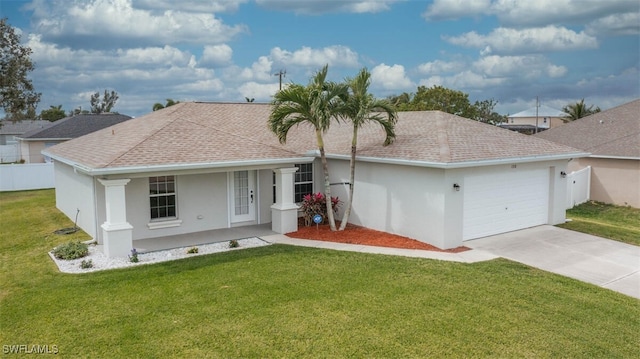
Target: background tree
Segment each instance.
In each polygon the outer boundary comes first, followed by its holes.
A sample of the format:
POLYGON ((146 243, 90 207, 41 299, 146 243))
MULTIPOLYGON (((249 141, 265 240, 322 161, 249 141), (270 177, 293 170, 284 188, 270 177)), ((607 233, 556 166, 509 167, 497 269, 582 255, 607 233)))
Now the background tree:
POLYGON ((160 103, 155 103, 153 106, 152 111, 156 111, 164 108, 172 106, 176 104, 180 103, 180 101, 173 101, 175 100, 168 98, 170 99, 166 99, 166 104, 164 105, 160 103))
POLYGON ((403 93, 399 95, 393 95, 388 97, 389 102, 395 105, 398 111, 414 111, 437 110, 486 123, 495 124, 506 122, 507 116, 501 115, 493 110, 499 101, 492 99, 477 101, 473 104, 471 104, 466 93, 459 91, 450 89, 440 86, 435 86, 428 88, 424 86, 419 86, 416 93, 403 93))
POLYGON ((100 97, 100 93, 96 92, 95 94, 91 95, 90 103, 91 107, 91 113, 98 114, 107 112, 111 112, 111 110, 115 105, 119 98, 118 93, 114 91, 108 92, 105 88, 104 93, 102 100, 100 97))
POLYGON ((563 118, 566 121, 573 121, 578 119, 602 111, 598 106, 594 110, 594 105, 588 106, 584 102, 584 98, 574 104, 569 104, 561 109, 568 115, 563 118))
POLYGON ((501 115, 494 111, 494 109, 498 102, 493 99, 488 99, 490 100, 476 101, 473 106, 474 108, 474 116, 471 118, 480 122, 491 124, 495 125, 507 121, 507 115, 501 115))
POLYGON ((62 104, 57 106, 50 106, 50 108, 46 110, 42 110, 40 114, 40 119, 48 121, 53 122, 63 118, 67 116, 65 112, 62 108, 62 104))
POLYGON ((4 110, 6 118, 13 121, 18 121, 27 118, 35 119, 36 116, 35 109, 40 99, 41 94, 35 92, 31 81, 26 75, 33 70, 34 66, 30 58, 32 51, 29 47, 20 45, 20 37, 16 32, 14 28, 7 23, 7 17, 0 20, 0 105, 4 110))
POLYGON ((355 165, 357 146, 358 129, 367 122, 373 122, 379 124, 385 132, 386 137, 383 145, 386 146, 392 143, 395 139, 395 133, 394 128, 397 121, 397 112, 394 106, 387 100, 381 100, 375 99, 373 95, 368 92, 371 74, 364 67, 355 78, 347 80, 350 92, 346 98, 343 97, 344 104, 341 113, 341 117, 346 120, 351 122, 353 126, 350 165, 350 170, 349 193, 347 206, 344 213, 339 230, 345 230, 351 210, 353 198, 355 177, 355 165))
POLYGON ((347 85, 326 81, 328 65, 325 65, 310 81, 307 86, 291 84, 276 93, 272 102, 272 108, 268 124, 270 129, 278 138, 281 143, 286 143, 287 135, 291 128, 300 124, 306 123, 312 126, 315 132, 317 145, 320 153, 324 176, 324 185, 328 220, 332 231, 336 230, 335 220, 331 200, 331 195, 328 166, 324 146, 323 135, 329 128, 332 121, 337 119, 340 103, 340 96, 347 96, 347 85))

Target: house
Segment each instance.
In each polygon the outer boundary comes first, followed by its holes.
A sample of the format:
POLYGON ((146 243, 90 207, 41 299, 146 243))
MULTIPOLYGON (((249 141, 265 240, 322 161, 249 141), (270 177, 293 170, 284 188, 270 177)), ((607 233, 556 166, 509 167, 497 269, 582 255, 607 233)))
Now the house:
POLYGON ((131 119, 131 116, 111 113, 106 113, 102 114, 80 114, 58 120, 45 127, 34 129, 16 137, 19 142, 19 154, 21 159, 28 163, 41 163, 48 162, 48 159, 41 154, 42 150, 62 142, 85 135, 90 133, 122 122, 131 119))
MULTIPOLYGON (((56 202, 59 209, 72 219, 78 214, 78 226, 102 243, 108 256, 125 256, 138 240, 171 236, 210 230, 270 223, 274 232, 285 233, 297 230, 298 206, 301 196, 312 191, 322 191, 324 183, 314 131, 304 124, 290 130, 285 146, 266 127, 272 106, 258 103, 190 103, 184 102, 49 148, 43 152, 54 160, 56 177, 56 202)), ((386 147, 381 146, 384 136, 379 127, 367 126, 360 129, 353 209, 350 223, 414 238, 442 248, 456 248, 466 240, 537 225, 562 223, 565 219, 565 180, 560 173, 566 171, 569 159, 588 155, 573 148, 438 111, 399 112, 396 143, 386 147)), ((352 127, 337 122, 324 137, 331 176, 332 194, 346 199, 352 127)))
POLYGON ((515 131, 528 134, 531 134, 543 131, 548 129, 557 127, 565 123, 564 122, 563 118, 568 115, 564 112, 545 105, 539 105, 537 108, 535 107, 522 111, 512 115, 509 115, 506 123, 499 124, 499 126, 515 131))
POLYGON ((562 126, 537 134, 537 137, 576 148, 592 154, 588 157, 576 158, 569 162, 568 171, 575 171, 591 166, 591 176, 590 199, 613 204, 640 208, 640 99, 594 114, 579 119, 562 126))
POLYGON ((52 125, 52 122, 41 120, 29 120, 13 122, 14 121, 0 120, 0 163, 15 162, 19 160, 18 149, 18 142, 16 138, 21 135, 32 130, 42 129, 52 125))

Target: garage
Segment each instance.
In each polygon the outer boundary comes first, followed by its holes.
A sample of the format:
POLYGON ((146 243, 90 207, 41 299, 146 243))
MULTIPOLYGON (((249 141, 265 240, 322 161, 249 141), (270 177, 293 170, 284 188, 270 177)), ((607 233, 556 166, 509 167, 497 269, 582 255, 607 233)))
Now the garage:
POLYGON ((549 223, 549 168, 521 170, 513 168, 509 171, 491 172, 479 174, 471 174, 465 177, 464 184, 463 217, 463 240, 469 240, 549 223))

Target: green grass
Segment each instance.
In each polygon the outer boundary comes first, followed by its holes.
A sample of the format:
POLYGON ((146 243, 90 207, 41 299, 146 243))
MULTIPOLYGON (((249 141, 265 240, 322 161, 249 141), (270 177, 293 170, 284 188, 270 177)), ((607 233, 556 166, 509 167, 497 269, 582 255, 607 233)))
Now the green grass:
POLYGON ((636 245, 640 245, 640 209, 629 207, 618 206, 591 201, 575 207, 567 211, 567 216, 571 221, 557 226, 564 228, 594 235, 636 245))
POLYGON ((576 357, 637 358, 640 327, 640 301, 612 291, 505 260, 468 264, 277 245, 234 251, 133 268, 75 275, 59 273, 46 252, 56 245, 72 239, 87 239, 81 232, 65 237, 50 234, 56 229, 73 225, 54 209, 53 191, 0 193, 0 216, 2 223, 0 281, 0 344, 56 345, 61 357, 109 358, 154 357, 259 357, 264 358, 337 357, 414 358, 437 357, 576 357))

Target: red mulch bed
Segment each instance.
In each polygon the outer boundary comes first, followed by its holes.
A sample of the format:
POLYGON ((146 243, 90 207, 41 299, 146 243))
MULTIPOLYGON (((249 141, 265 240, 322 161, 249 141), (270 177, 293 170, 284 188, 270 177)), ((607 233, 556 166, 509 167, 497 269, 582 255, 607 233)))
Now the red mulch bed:
MULTIPOLYGON (((326 241, 342 243, 409 249, 416 249, 442 252, 457 253, 471 249, 463 246, 451 249, 444 250, 420 241, 405 237, 348 224, 344 231, 331 231, 329 225, 313 225, 308 227, 300 224, 297 232, 286 233, 286 235, 293 238, 326 241)), ((337 224, 338 229, 340 224, 337 224)))

